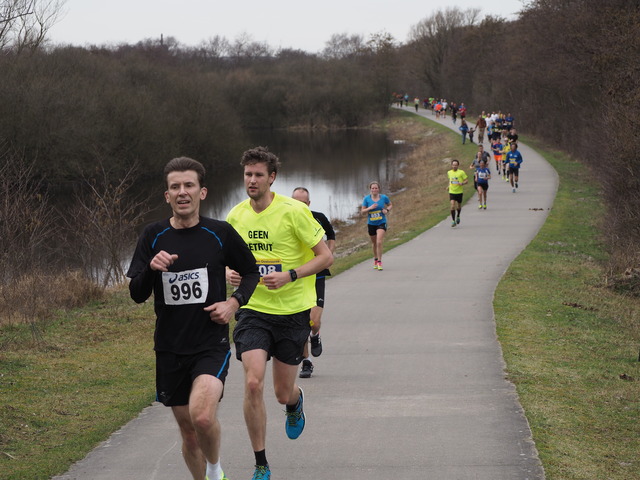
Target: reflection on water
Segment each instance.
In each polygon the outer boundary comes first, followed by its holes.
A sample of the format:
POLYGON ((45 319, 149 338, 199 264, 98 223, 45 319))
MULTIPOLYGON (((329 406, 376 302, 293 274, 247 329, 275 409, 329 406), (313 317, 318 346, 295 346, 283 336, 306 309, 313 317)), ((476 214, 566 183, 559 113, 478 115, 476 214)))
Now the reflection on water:
MULTIPOLYGON (((388 192, 387 185, 399 176, 397 158, 406 146, 395 144, 380 132, 350 130, 334 132, 293 132, 271 131, 250 133, 250 138, 244 148, 251 148, 258 145, 266 146, 279 157, 282 165, 272 189, 279 194, 290 195, 295 187, 303 186, 310 190, 311 208, 325 213, 330 219, 346 220, 358 211, 364 195, 368 194, 368 183, 376 179, 383 184, 383 192, 388 192)), ((214 172, 209 169, 207 175, 208 196, 202 206, 202 214, 210 217, 224 219, 231 208, 247 197, 244 189, 242 169, 239 165, 240 151, 236 159, 229 159, 228 163, 235 166, 227 170, 214 172)), ((160 196, 154 206, 159 206, 155 216, 161 218, 168 216, 170 212, 160 196)))

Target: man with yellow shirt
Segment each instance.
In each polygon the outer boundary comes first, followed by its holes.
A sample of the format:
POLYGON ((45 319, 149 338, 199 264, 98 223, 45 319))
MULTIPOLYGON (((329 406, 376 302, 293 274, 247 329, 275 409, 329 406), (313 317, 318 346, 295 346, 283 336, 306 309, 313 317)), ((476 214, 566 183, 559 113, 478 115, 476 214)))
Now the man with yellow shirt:
POLYGON ((463 195, 463 185, 468 184, 468 176, 464 171, 459 169, 459 161, 455 159, 451 162, 452 169, 447 172, 448 180, 447 190, 449 193, 451 207, 450 209, 452 221, 452 227, 454 227, 460 223, 460 218, 463 195))
MULTIPOLYGON (((263 394, 267 361, 272 360, 274 390, 278 402, 286 406, 285 430, 289 438, 297 439, 304 429, 303 392, 295 383, 298 368, 303 356, 303 350, 310 333, 310 310, 316 304, 315 274, 333 264, 333 256, 323 239, 325 232, 302 202, 271 192, 271 186, 275 180, 280 163, 278 157, 262 146, 244 152, 240 163, 244 169, 244 182, 249 198, 234 207, 228 215, 227 220, 243 238, 255 256, 261 275, 260 282, 250 299, 236 314, 237 323, 234 332, 237 359, 242 360, 245 376, 244 415, 256 462, 253 480, 270 480, 270 471, 266 456, 266 428, 267 420, 263 394)), ((234 286, 239 284, 241 277, 237 272, 228 269, 227 280, 234 286)))

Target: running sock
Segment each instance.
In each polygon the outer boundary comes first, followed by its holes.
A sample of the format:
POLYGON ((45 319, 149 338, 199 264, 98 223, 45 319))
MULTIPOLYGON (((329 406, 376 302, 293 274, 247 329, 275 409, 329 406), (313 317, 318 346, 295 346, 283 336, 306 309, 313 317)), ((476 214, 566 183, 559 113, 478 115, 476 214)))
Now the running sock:
POLYGON ((212 465, 208 460, 206 463, 206 477, 210 480, 220 480, 224 474, 220 465, 220 461, 212 465))
POLYGON ((301 395, 296 403, 296 404, 291 405, 287 404, 286 407, 286 411, 289 412, 293 412, 297 410, 299 406, 301 398, 301 395))
POLYGON ((256 466, 268 466, 268 464, 266 458, 266 450, 262 450, 260 451, 254 452, 256 462, 256 466))
POLYGON ((456 221, 455 220, 455 210, 452 210, 450 211, 451 213, 452 220, 456 221))
POLYGON ((460 218, 461 210, 462 209, 458 209, 457 212, 457 217, 460 218))

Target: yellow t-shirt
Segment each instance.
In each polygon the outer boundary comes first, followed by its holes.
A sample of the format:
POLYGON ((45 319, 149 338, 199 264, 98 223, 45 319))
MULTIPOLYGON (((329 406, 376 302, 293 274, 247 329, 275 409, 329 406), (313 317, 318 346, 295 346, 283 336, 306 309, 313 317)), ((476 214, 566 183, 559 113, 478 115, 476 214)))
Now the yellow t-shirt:
MULTIPOLYGON (((323 240, 324 230, 313 217, 308 207, 304 203, 275 193, 272 203, 262 212, 256 213, 251 206, 250 198, 238 204, 230 211, 226 219, 242 237, 254 255, 262 276, 277 271, 286 271, 296 268, 312 259, 314 255, 312 248, 323 240)), ((248 303, 243 307, 265 313, 277 315, 289 315, 309 309, 316 305, 315 276, 312 275, 287 284, 277 290, 268 290, 261 280, 248 303)))
POLYGON ((466 173, 462 170, 458 168, 455 172, 453 169, 448 171, 447 173, 449 180, 449 193, 456 194, 463 193, 463 187, 462 183, 468 178, 466 173))

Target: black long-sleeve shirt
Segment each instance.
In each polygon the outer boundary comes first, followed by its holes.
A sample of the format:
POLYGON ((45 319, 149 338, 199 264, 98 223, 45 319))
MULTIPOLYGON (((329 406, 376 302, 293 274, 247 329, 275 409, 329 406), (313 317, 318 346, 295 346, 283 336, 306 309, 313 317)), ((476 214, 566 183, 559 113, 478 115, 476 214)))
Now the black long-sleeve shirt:
POLYGON ((131 280, 129 286, 131 298, 138 303, 146 301, 153 292, 156 317, 155 340, 155 350, 171 352, 178 354, 194 354, 220 345, 228 347, 229 327, 212 321, 204 308, 214 303, 226 300, 226 286, 225 267, 228 266, 241 274, 242 280, 237 290, 238 296, 247 302, 259 281, 259 272, 253 255, 241 237, 227 222, 200 217, 200 223, 192 228, 178 229, 171 227, 169 219, 157 222, 146 227, 138 242, 127 275, 131 280), (179 256, 169 268, 169 272, 153 271, 150 266, 151 259, 162 250, 179 256))

